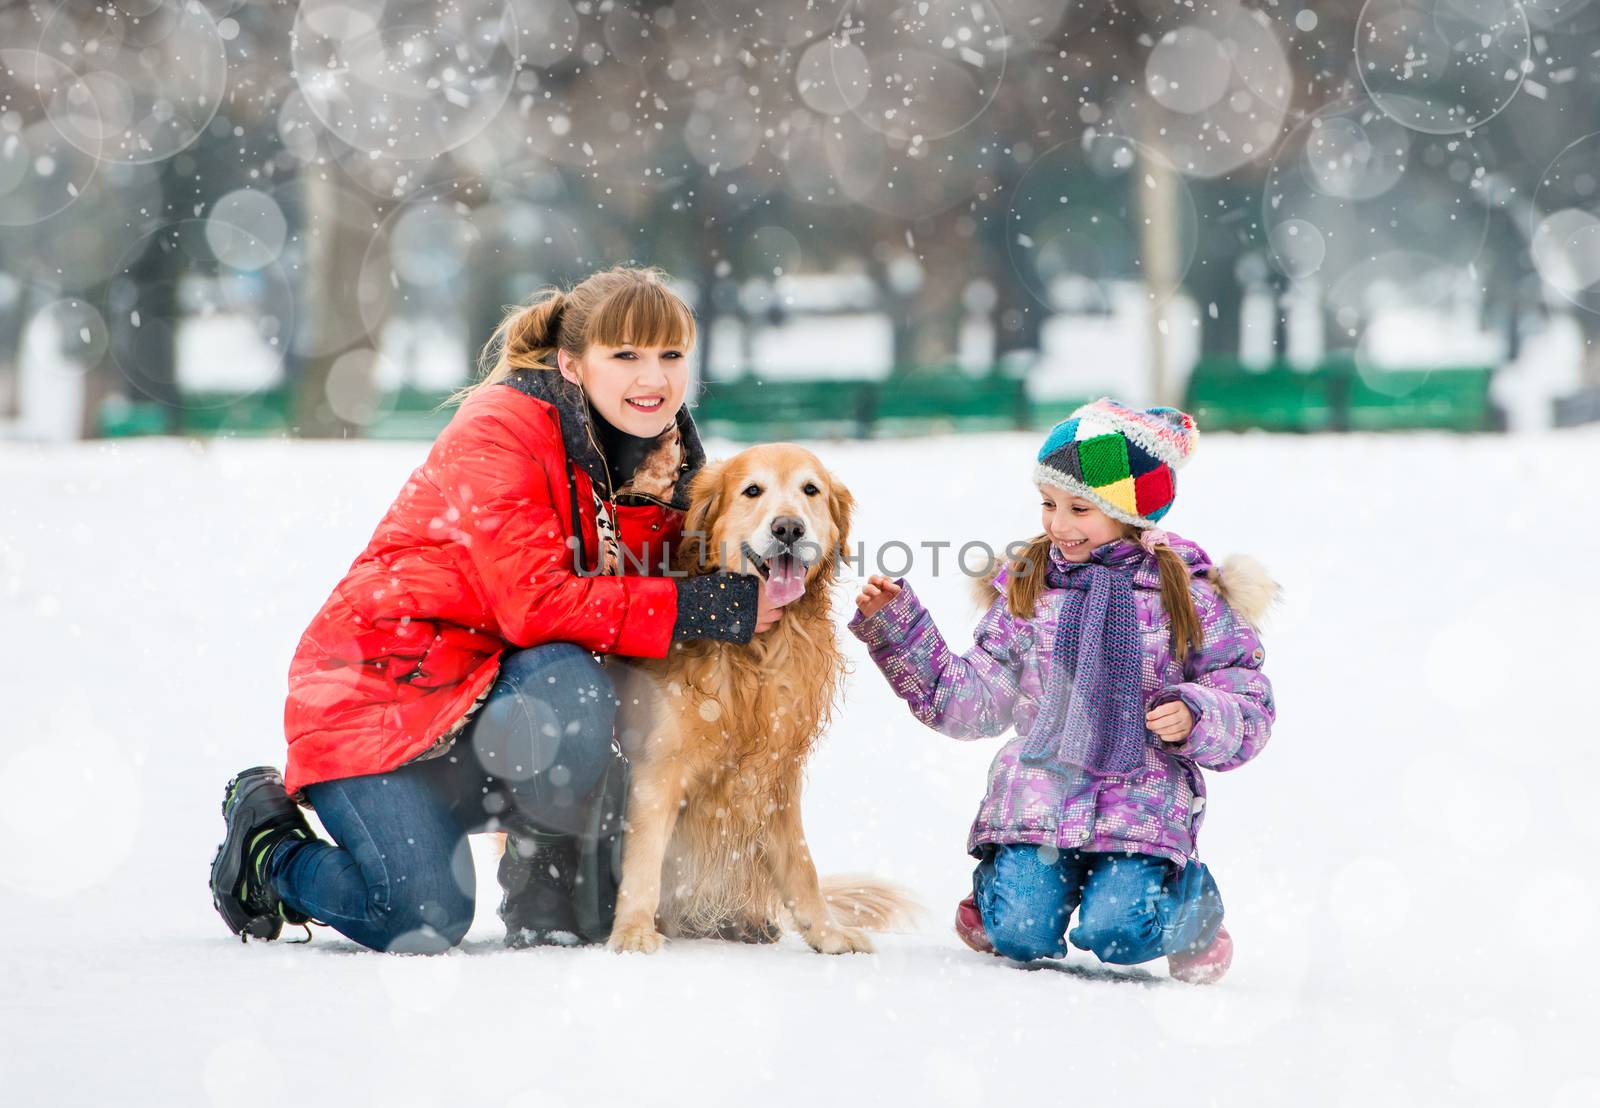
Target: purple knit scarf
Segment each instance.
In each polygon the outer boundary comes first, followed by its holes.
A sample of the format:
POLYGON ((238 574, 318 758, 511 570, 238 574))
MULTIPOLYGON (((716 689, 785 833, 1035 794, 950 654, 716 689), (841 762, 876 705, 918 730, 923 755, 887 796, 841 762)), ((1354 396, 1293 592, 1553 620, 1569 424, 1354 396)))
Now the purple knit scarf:
POLYGON ((1050 587, 1066 590, 1052 648, 1053 670, 1040 712, 1020 755, 1025 762, 1068 764, 1097 775, 1129 773, 1140 765, 1147 736, 1142 710, 1142 646, 1132 589, 1132 573, 1147 555, 1138 544, 1120 540, 1098 547, 1086 563, 1069 563, 1052 549, 1046 582, 1050 587))

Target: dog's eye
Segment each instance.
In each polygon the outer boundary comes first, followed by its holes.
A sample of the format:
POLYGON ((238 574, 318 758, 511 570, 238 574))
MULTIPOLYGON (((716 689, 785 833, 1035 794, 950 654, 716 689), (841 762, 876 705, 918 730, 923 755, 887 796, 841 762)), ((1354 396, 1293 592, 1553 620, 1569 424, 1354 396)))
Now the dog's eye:
POLYGON ((742 490, 742 494, 747 497, 756 497, 762 494, 762 488, 757 484, 753 483, 748 485, 742 490))
POLYGON ((818 495, 820 491, 817 485, 812 482, 807 482, 803 487, 803 491, 808 497, 818 495))

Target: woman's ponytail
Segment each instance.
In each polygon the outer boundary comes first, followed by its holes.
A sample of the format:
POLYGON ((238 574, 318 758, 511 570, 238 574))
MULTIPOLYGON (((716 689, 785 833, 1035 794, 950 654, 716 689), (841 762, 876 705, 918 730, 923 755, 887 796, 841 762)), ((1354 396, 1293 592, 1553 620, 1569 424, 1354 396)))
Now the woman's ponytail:
POLYGON ((566 298, 562 291, 552 288, 544 291, 536 302, 507 316, 497 328, 480 355, 480 369, 487 369, 489 376, 504 374, 519 368, 549 368, 549 357, 559 348, 561 337, 560 327, 566 298))
POLYGON ((548 368, 555 363, 551 360, 561 341, 561 324, 567 297, 558 287, 543 289, 534 302, 507 313, 479 353, 479 379, 455 391, 440 407, 461 403, 480 387, 501 381, 518 368, 548 368))

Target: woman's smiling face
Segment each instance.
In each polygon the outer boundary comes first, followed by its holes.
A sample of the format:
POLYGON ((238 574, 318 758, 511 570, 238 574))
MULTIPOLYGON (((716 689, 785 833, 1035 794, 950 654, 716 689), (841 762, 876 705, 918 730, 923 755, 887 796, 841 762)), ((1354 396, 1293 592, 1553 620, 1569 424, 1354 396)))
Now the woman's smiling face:
POLYGON ((1091 502, 1063 489, 1041 484, 1039 488, 1042 499, 1042 528, 1050 537, 1055 546, 1068 561, 1087 562, 1093 549, 1124 537, 1124 524, 1107 515, 1091 502))
POLYGON ((641 437, 654 437, 672 426, 686 394, 688 375, 686 349, 673 346, 654 347, 629 344, 611 346, 592 342, 579 360, 562 350, 557 353, 560 371, 565 378, 581 385, 597 412, 617 429, 641 437))

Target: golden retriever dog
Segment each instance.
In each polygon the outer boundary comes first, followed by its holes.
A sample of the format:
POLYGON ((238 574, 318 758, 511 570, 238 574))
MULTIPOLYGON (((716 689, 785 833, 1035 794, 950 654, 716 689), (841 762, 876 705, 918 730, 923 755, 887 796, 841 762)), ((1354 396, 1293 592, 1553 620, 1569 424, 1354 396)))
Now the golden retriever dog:
POLYGON ((810 452, 791 444, 767 444, 705 466, 696 476, 674 569, 690 575, 726 570, 762 573, 770 601, 786 604, 780 621, 745 645, 698 639, 674 644, 665 659, 611 659, 621 702, 618 731, 632 770, 622 871, 611 949, 654 953, 666 937, 717 937, 752 942, 776 942, 787 922, 819 953, 867 952, 873 948, 863 929, 884 929, 900 923, 915 906, 899 889, 869 878, 837 878, 820 883, 806 843, 800 809, 804 764, 829 720, 845 672, 828 595, 850 530, 852 495, 810 452))

